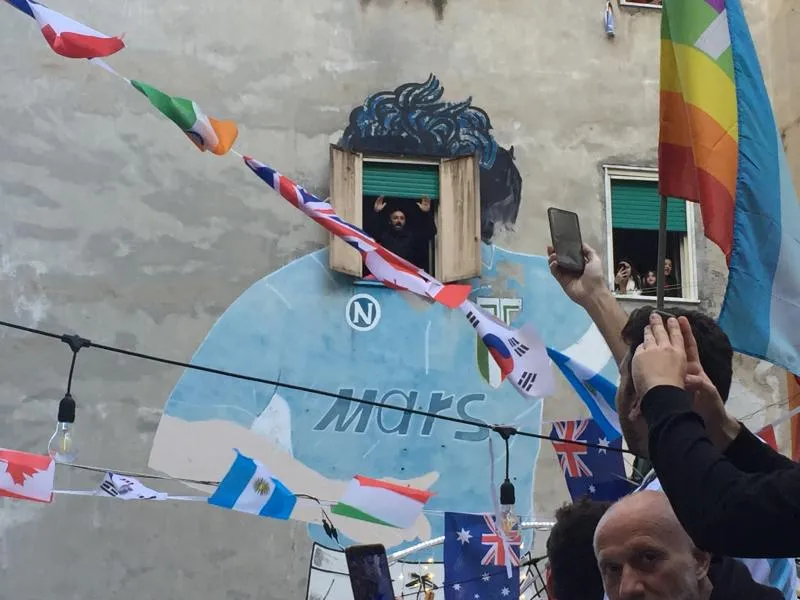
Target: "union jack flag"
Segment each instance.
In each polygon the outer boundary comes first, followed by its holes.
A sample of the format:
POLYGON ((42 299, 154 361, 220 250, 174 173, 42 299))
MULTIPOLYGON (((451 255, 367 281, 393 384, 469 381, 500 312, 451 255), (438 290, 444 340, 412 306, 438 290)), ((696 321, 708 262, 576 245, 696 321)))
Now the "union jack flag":
POLYGON ((587 446, 569 443, 569 441, 582 441, 581 436, 585 431, 588 424, 587 420, 557 422, 553 424, 559 441, 553 440, 553 445, 564 473, 570 477, 590 477, 594 474, 581 457, 587 455, 588 451, 587 446))
MULTIPOLYGON (((506 546, 498 529, 493 516, 488 514, 483 514, 484 520, 490 532, 482 534, 481 541, 484 546, 490 546, 481 561, 482 565, 506 566, 506 546)), ((518 531, 508 535, 507 534, 509 558, 512 566, 519 566, 519 558, 513 547, 521 545, 521 535, 518 531)))
MULTIPOLYGON (((520 595, 520 573, 518 553, 510 543, 510 567, 505 564, 506 555, 501 538, 491 515, 455 513, 445 513, 444 522, 444 544, 443 557, 445 577, 441 585, 444 590, 444 600, 517 600, 520 595), (485 552, 488 544, 490 552, 485 552)), ((521 544, 520 539, 512 541, 515 547, 521 544)))
POLYGON ((551 435, 553 447, 557 454, 564 473, 567 486, 573 501, 588 495, 592 500, 614 501, 631 492, 634 486, 627 480, 621 452, 621 438, 611 441, 598 422, 593 419, 579 420, 553 423, 551 435), (570 441, 589 443, 592 447, 583 446, 570 441))

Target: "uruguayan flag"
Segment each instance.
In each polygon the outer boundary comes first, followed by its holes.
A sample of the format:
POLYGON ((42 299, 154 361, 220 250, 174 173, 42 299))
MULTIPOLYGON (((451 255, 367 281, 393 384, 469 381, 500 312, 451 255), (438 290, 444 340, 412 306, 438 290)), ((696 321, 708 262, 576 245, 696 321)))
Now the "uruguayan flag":
POLYGON ((603 431, 609 441, 614 441, 622 436, 618 414, 615 407, 616 386, 604 377, 556 350, 548 347, 547 351, 550 358, 559 368, 589 409, 593 418, 603 431))
POLYGON ((289 518, 296 503, 296 497, 260 463, 242 454, 236 449, 237 456, 233 464, 213 495, 208 498, 208 503, 219 507, 285 520, 289 518))

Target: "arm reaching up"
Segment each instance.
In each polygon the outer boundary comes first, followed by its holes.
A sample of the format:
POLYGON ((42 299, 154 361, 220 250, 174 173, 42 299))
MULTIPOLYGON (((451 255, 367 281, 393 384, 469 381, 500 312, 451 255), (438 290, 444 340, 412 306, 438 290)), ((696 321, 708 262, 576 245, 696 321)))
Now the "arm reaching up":
POLYGON ((621 332, 629 318, 607 286, 603 273, 600 255, 587 244, 583 244, 583 251, 586 264, 583 274, 579 275, 562 270, 558 266, 555 251, 551 245, 547 247, 549 265, 551 272, 569 298, 586 310, 605 340, 619 366, 627 353, 628 347, 622 339, 621 332))

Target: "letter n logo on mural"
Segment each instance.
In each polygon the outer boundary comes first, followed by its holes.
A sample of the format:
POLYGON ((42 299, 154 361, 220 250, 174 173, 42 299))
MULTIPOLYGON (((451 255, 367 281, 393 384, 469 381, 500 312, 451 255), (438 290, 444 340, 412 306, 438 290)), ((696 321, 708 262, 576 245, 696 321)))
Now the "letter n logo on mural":
MULTIPOLYGON (((477 298, 477 304, 483 309, 510 326, 513 320, 522 309, 522 299, 516 298, 477 298)), ((502 382, 500 369, 479 336, 476 336, 477 361, 479 370, 482 376, 492 388, 499 388, 502 382)))

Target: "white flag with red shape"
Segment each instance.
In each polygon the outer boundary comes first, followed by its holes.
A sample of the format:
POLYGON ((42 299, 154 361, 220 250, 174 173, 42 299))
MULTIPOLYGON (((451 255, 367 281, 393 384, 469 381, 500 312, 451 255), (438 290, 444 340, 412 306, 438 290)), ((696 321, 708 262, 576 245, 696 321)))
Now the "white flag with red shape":
POLYGON ((552 394, 556 385, 546 347, 535 330, 528 324, 519 329, 512 329, 467 299, 459 307, 478 334, 501 371, 501 380, 508 378, 517 391, 525 397, 538 398, 552 394))
POLYGON ((18 499, 48 503, 52 501, 55 469, 55 464, 52 458, 46 455, 35 454, 12 450, 0 449, 0 496, 18 499))
POLYGON ((169 494, 156 491, 142 484, 138 479, 111 472, 107 472, 104 478, 96 492, 97 495, 111 497, 124 500, 166 500, 169 494))

